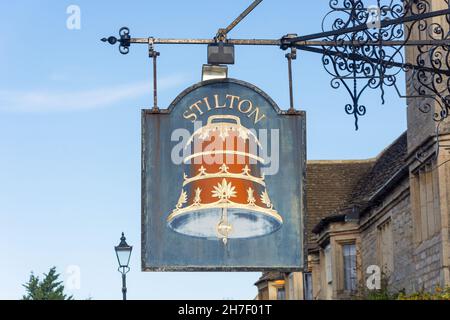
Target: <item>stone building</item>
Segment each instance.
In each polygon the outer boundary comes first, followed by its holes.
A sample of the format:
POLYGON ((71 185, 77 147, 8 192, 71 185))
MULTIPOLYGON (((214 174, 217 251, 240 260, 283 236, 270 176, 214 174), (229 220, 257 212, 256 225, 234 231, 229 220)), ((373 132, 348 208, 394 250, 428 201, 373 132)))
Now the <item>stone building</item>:
POLYGON ((265 274, 256 282, 260 299, 343 299, 351 297, 365 288, 368 279, 378 267, 381 273, 380 280, 388 281, 390 290, 412 292, 423 289, 432 290, 434 286, 450 286, 450 148, 450 131, 448 126, 440 132, 440 146, 438 155, 436 136, 424 135, 420 145, 422 155, 428 155, 422 159, 417 156, 418 147, 408 141, 411 134, 417 142, 415 128, 431 125, 432 117, 422 117, 419 121, 416 116, 409 120, 408 130, 374 159, 349 161, 310 161, 307 165, 307 210, 306 229, 308 258, 305 273, 282 274, 274 272, 265 274))
MULTIPOLYGON (((308 255, 304 273, 289 274, 271 273, 263 274, 256 284, 261 299, 344 299, 352 297, 361 292, 377 285, 378 278, 393 291, 403 290, 408 293, 424 289, 428 291, 437 286, 450 286, 450 118, 439 124, 433 118, 433 113, 441 110, 434 100, 411 98, 407 100, 407 131, 373 159, 349 161, 310 161, 307 165, 306 234, 308 255), (431 108, 428 113, 421 112, 418 107, 428 102, 431 108), (380 270, 379 278, 373 277, 380 270)), ((414 49, 408 49, 406 54, 410 61, 418 55, 414 49)), ((441 2, 433 1, 433 10, 438 10, 441 2)), ((407 85, 412 81, 409 73, 407 85)), ((416 38, 424 37, 416 34, 416 38)))

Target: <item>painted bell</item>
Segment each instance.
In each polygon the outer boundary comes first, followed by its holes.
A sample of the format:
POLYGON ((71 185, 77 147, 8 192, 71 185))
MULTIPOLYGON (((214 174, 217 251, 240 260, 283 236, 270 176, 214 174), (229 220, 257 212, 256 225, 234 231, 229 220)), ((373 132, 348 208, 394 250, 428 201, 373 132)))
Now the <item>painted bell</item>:
POLYGON ((209 117, 207 125, 195 131, 189 140, 186 147, 190 152, 183 160, 185 169, 181 194, 174 209, 167 219, 168 226, 173 230, 184 235, 212 239, 220 239, 226 244, 229 239, 253 238, 267 235, 276 231, 282 226, 283 220, 271 202, 264 176, 261 172, 261 167, 265 160, 258 156, 258 148, 262 147, 255 134, 250 130, 241 125, 240 118, 229 115, 218 115, 209 117))

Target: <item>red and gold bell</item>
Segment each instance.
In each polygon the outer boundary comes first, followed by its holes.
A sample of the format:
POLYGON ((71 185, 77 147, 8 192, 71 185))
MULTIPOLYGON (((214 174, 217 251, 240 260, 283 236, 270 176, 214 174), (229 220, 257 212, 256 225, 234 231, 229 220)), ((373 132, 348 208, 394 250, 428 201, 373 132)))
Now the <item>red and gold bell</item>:
POLYGON ((264 163, 264 159, 258 156, 258 148, 262 148, 255 134, 249 129, 242 126, 239 118, 231 115, 210 116, 206 125, 199 129, 191 136, 186 147, 192 152, 184 159, 185 169, 181 194, 173 212, 167 218, 168 226, 174 231, 186 235, 211 239, 220 239, 226 244, 229 239, 238 239, 259 237, 270 234, 281 228, 283 221, 271 202, 264 176, 261 172, 261 167, 264 163))

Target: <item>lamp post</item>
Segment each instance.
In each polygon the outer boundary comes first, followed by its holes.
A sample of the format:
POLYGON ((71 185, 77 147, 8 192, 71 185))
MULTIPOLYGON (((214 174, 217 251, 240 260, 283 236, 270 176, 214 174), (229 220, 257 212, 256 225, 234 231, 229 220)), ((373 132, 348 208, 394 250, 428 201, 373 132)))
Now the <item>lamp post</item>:
POLYGON ((130 270, 129 266, 129 262, 131 255, 132 250, 132 246, 130 246, 126 243, 126 239, 123 232, 122 233, 122 234, 119 245, 115 246, 115 250, 117 257, 119 265, 118 271, 122 274, 122 288, 123 300, 126 300, 127 289, 126 284, 126 275, 130 270))

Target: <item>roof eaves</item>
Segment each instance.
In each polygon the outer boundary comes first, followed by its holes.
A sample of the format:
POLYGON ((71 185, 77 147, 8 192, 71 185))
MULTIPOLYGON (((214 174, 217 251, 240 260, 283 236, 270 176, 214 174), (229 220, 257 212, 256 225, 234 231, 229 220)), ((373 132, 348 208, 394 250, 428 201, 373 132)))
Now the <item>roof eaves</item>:
POLYGON ((335 215, 332 215, 324 218, 314 227, 312 231, 314 234, 318 234, 324 230, 330 223, 339 222, 345 222, 347 214, 339 214, 335 215))

